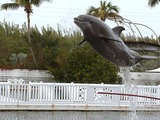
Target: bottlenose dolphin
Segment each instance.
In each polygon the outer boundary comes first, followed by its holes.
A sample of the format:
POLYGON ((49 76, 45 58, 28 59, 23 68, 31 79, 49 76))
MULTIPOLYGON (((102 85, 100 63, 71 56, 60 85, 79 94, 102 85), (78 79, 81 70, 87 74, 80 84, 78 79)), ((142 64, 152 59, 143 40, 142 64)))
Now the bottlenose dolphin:
POLYGON ((87 15, 79 15, 78 17, 74 18, 74 23, 81 29, 84 36, 84 40, 81 41, 80 44, 84 43, 86 41, 90 44, 92 48, 96 51, 102 56, 106 59, 117 65, 121 67, 127 67, 132 66, 140 62, 141 60, 146 59, 153 60, 151 59, 156 59, 159 57, 153 56, 142 56, 135 51, 131 50, 122 40, 120 37, 121 32, 126 29, 123 28, 125 27, 119 26, 118 26, 112 29, 109 26, 99 19, 93 16, 87 15))

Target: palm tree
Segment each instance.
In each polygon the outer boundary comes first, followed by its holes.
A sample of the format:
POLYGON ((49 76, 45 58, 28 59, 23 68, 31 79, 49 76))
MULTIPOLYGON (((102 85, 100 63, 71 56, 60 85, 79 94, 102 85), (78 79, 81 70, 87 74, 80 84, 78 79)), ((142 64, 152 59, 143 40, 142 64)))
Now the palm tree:
POLYGON ((87 14, 90 15, 92 15, 98 17, 103 21, 106 21, 104 20, 109 19, 122 18, 119 14, 118 16, 119 10, 120 9, 116 6, 113 6, 111 2, 106 3, 106 1, 100 1, 100 7, 96 8, 92 6, 87 10, 87 14))
POLYGON ((30 31, 30 14, 33 13, 32 5, 35 5, 37 7, 41 6, 39 5, 46 1, 47 2, 52 2, 52 0, 10 0, 14 2, 12 3, 6 3, 1 5, 1 9, 3 10, 12 9, 10 10, 15 10, 19 8, 20 7, 24 8, 24 10, 27 14, 28 31, 28 40, 30 48, 31 53, 33 57, 33 59, 36 65, 36 60, 31 46, 31 42, 30 31))
POLYGON ((160 0, 149 0, 148 3, 148 5, 151 7, 155 7, 158 3, 159 5, 160 0))

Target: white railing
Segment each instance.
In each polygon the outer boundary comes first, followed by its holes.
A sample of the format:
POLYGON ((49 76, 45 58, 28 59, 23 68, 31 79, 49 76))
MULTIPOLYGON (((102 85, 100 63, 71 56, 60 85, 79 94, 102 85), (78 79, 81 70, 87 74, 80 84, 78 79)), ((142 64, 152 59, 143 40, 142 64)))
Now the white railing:
MULTIPOLYGON (((126 90, 124 85, 120 85, 100 84, 85 84, 63 83, 41 83, 43 82, 38 83, 30 82, 26 84, 27 83, 12 83, 10 81, 6 82, 0 82, 0 104, 6 105, 11 104, 19 105, 24 104, 30 105, 31 104, 37 104, 39 105, 48 104, 52 105, 57 104, 66 104, 91 105, 112 106, 112 105, 117 106, 126 106, 130 105, 130 100, 134 101, 137 106, 149 105, 160 105, 160 100, 144 98, 127 96, 119 95, 105 94, 96 94, 99 92, 123 93, 128 94, 129 92, 130 91, 126 90)), ((134 87, 134 91, 135 93, 134 94, 160 98, 160 86, 136 86, 138 87, 134 87)))

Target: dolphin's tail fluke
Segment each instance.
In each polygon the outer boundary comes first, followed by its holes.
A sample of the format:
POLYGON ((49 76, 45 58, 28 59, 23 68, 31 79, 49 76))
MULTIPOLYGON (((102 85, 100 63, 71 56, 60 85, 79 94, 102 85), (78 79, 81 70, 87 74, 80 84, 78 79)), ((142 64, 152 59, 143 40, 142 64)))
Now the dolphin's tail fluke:
POLYGON ((142 59, 151 60, 153 60, 160 59, 160 56, 142 56, 142 59))

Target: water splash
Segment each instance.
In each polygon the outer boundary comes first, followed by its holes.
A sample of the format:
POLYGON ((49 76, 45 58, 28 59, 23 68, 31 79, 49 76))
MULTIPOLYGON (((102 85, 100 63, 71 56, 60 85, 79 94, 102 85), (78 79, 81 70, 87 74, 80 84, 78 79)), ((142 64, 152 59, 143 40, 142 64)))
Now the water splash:
MULTIPOLYGON (((131 81, 131 76, 130 72, 132 69, 132 67, 120 67, 120 71, 122 79, 122 84, 124 84, 124 87, 128 94, 137 94, 138 90, 136 84, 132 79, 131 81)), ((131 111, 131 115, 130 113, 131 120, 138 120, 138 118, 136 112, 136 97, 130 96, 129 97, 129 102, 130 108, 129 108, 131 111)))

